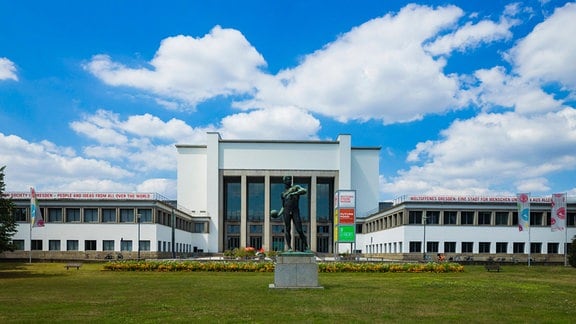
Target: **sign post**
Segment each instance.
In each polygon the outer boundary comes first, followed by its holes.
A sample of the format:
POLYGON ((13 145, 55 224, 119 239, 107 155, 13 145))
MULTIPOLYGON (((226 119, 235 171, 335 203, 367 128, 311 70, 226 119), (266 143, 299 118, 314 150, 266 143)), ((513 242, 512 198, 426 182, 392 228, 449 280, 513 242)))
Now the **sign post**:
POLYGON ((340 190, 335 193, 334 202, 334 229, 335 255, 338 256, 339 252, 339 243, 350 243, 351 248, 349 252, 353 253, 356 239, 356 190, 340 190))

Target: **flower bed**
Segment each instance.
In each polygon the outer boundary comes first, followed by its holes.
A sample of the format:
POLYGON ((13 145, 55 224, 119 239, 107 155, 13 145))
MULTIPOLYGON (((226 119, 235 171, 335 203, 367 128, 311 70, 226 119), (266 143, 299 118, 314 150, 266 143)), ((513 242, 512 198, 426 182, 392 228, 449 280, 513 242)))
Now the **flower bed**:
MULTIPOLYGON (((260 262, 212 261, 203 262, 195 261, 113 261, 105 264, 103 269, 113 271, 147 271, 168 272, 179 271, 194 272, 198 271, 217 272, 273 272, 275 267, 274 262, 260 262)), ((464 266, 456 263, 438 263, 432 262, 424 264, 415 264, 411 263, 399 264, 377 263, 345 262, 318 262, 319 272, 333 273, 334 272, 357 272, 361 273, 376 272, 394 272, 392 273, 407 272, 417 273, 424 272, 442 273, 449 272, 464 272, 464 266)))

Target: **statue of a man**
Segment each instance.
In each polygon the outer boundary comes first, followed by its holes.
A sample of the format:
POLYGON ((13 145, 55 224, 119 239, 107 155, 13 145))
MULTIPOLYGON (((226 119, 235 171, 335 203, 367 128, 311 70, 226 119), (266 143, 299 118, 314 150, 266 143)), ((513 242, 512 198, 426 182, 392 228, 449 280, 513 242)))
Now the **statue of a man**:
POLYGON ((303 231, 301 217, 300 219, 299 204, 299 197, 307 193, 306 189, 298 185, 293 185, 292 176, 284 176, 283 181, 285 188, 281 195, 282 203, 282 208, 278 213, 278 217, 284 217, 285 229, 285 240, 288 250, 292 250, 291 239, 291 225, 293 221, 296 230, 302 242, 302 251, 308 250, 307 239, 303 231))

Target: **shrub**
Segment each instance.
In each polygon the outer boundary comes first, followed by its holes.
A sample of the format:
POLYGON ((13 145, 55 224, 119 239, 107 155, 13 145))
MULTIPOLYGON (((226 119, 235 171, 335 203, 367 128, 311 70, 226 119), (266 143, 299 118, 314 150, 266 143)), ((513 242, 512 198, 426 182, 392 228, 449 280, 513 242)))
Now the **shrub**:
MULTIPOLYGON (((193 272, 199 271, 216 272, 273 272, 276 265, 272 262, 260 262, 248 261, 244 262, 232 261, 209 261, 205 262, 195 261, 113 261, 105 264, 103 269, 113 271, 147 271, 170 272, 178 271, 193 272)), ((448 272, 463 272, 465 268, 461 265, 456 263, 438 263, 432 262, 424 264, 398 264, 376 263, 336 262, 322 262, 318 264, 319 272, 331 273, 336 272, 356 272, 360 273, 379 272, 389 272, 393 273, 406 272, 418 273, 425 272, 443 273, 448 272)))

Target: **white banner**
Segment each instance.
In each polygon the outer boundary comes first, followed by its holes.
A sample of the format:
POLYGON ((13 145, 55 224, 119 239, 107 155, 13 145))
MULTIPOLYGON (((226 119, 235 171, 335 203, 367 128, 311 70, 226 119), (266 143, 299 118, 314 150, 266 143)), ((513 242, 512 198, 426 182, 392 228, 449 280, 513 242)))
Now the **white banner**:
POLYGON ((557 193, 552 195, 551 204, 552 208, 551 217, 551 231, 564 231, 566 226, 566 210, 567 206, 566 193, 557 193))

